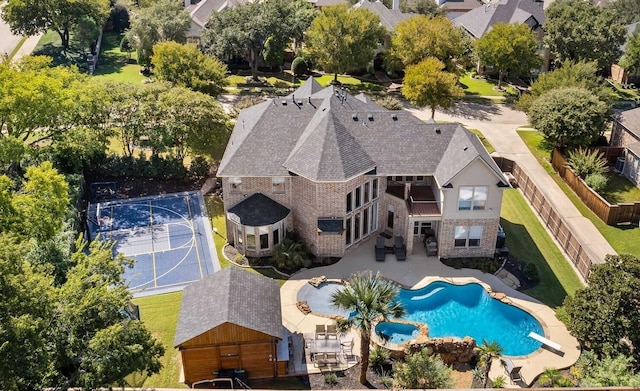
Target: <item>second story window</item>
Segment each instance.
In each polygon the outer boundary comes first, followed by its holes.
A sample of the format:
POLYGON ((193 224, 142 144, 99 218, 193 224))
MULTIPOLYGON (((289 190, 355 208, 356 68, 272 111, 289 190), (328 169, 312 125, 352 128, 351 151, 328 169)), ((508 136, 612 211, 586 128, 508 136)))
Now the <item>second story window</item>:
POLYGON ((229 182, 231 186, 231 192, 240 192, 242 189, 242 179, 238 177, 233 177, 229 179, 229 182))
POLYGON ((458 210, 485 210, 486 205, 488 190, 488 186, 461 186, 459 193, 458 210))
POLYGON ((272 178, 272 192, 275 194, 281 194, 285 193, 285 178, 281 177, 276 177, 272 178))

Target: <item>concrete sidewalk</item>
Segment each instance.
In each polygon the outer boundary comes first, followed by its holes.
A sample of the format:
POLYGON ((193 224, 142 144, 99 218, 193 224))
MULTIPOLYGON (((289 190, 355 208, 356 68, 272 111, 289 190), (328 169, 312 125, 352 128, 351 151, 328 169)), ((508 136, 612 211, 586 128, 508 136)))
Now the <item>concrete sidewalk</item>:
MULTIPOLYGON (((487 104, 461 101, 453 109, 446 111, 437 111, 435 117, 437 121, 458 122, 470 129, 478 129, 494 147, 497 155, 516 161, 518 165, 530 178, 544 195, 546 199, 551 200, 554 207, 581 243, 585 251, 595 263, 603 263, 607 254, 617 254, 589 219, 583 216, 546 171, 541 166, 517 133, 517 128, 529 124, 526 114, 512 109, 504 104, 487 104)), ((421 110, 413 108, 406 109, 422 119, 430 119, 430 110, 421 110)))

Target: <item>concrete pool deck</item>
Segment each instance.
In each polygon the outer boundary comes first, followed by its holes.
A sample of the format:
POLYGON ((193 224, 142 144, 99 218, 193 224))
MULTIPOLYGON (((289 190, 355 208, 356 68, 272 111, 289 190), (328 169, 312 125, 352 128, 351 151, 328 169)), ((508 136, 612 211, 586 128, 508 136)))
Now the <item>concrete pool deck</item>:
MULTIPOLYGON (((515 366, 522 366, 521 372, 524 382, 517 384, 510 384, 508 376, 498 360, 494 360, 490 374, 491 380, 503 375, 507 378, 506 387, 527 387, 547 368, 566 368, 575 363, 581 353, 579 343, 556 317, 552 309, 535 299, 509 287, 496 276, 471 269, 454 269, 441 263, 437 257, 428 257, 422 246, 414 246, 414 255, 408 255, 406 261, 399 262, 392 254, 387 254, 385 262, 375 262, 374 244, 376 240, 370 239, 343 257, 338 263, 323 267, 300 270, 281 286, 281 300, 283 323, 290 331, 305 334, 314 334, 316 324, 329 324, 334 322, 332 319, 312 314, 304 315, 297 307, 297 292, 309 279, 319 276, 325 276, 330 280, 342 280, 357 272, 366 271, 379 272, 384 277, 409 288, 420 288, 435 280, 441 280, 458 284, 473 282, 478 282, 491 288, 493 292, 501 292, 506 294, 510 302, 535 316, 543 326, 545 337, 552 341, 561 345, 561 353, 542 348, 529 355, 520 357, 510 357, 515 366)), ((356 335, 353 350, 359 356, 359 340, 356 335)))

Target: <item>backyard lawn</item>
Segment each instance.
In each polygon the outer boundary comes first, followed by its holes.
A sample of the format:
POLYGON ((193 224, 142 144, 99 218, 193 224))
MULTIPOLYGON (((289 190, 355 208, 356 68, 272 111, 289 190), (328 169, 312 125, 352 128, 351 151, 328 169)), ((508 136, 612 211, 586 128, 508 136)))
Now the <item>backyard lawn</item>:
POLYGON ((125 52, 120 51, 120 46, 121 35, 110 32, 103 35, 102 46, 99 61, 99 65, 94 74, 95 78, 131 83, 140 83, 146 78, 140 72, 140 65, 134 62, 129 64, 128 58, 134 60, 138 57, 135 51, 129 54, 125 52))
POLYGON ((543 226, 539 221, 521 193, 516 189, 506 189, 504 193, 501 215, 501 224, 506 233, 506 242, 511 254, 522 261, 533 263, 537 266, 540 278, 539 285, 523 292, 554 308, 560 306, 566 296, 572 294, 583 285, 568 260, 564 256, 543 226))
POLYGON ((503 88, 507 91, 497 91, 493 88, 497 85, 497 80, 487 79, 478 79, 472 78, 470 73, 468 73, 461 77, 460 78, 460 82, 466 95, 488 96, 499 97, 505 97, 511 95, 516 95, 516 91, 511 86, 507 85, 503 82, 503 88))
POLYGON ((528 147, 541 164, 551 175, 554 180, 566 194, 583 216, 587 217, 601 233, 617 253, 628 253, 636 256, 640 256, 640 229, 637 225, 615 226, 617 227, 607 225, 589 209, 553 169, 550 162, 550 148, 544 144, 542 135, 538 132, 534 131, 518 131, 518 133, 528 147))
POLYGON ((179 382, 179 375, 180 371, 178 351, 173 346, 174 339, 182 296, 182 292, 175 292, 166 294, 156 295, 135 299, 132 301, 139 306, 141 320, 152 333, 156 339, 160 341, 165 347, 165 353, 161 360, 163 367, 159 374, 148 377, 139 374, 127 376, 127 380, 131 386, 138 388, 188 388, 179 382))

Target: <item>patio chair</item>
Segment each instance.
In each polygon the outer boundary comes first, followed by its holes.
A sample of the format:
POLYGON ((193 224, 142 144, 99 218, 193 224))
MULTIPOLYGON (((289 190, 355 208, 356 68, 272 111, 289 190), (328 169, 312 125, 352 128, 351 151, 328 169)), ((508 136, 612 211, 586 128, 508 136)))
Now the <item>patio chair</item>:
POLYGON ((384 261, 386 252, 385 247, 385 240, 383 237, 379 236, 376 239, 375 251, 376 261, 384 261))
POLYGON ((338 339, 338 335, 337 326, 336 324, 330 324, 326 326, 326 338, 329 339, 331 338, 338 339))
POLYGON ((317 339, 321 338, 319 337, 325 338, 327 337, 326 326, 323 324, 318 324, 316 325, 315 338, 317 339))
POLYGON ((507 373, 512 384, 514 384, 523 380, 520 372, 522 368, 521 366, 515 366, 512 361, 508 358, 501 358, 502 365, 504 366, 506 373, 507 373))
POLYGON ((339 364, 338 360, 337 353, 333 352, 334 353, 325 353, 325 358, 327 366, 328 365, 337 365, 339 364))
POLYGON ((401 236, 395 236, 394 249, 395 255, 398 261, 402 261, 406 260, 406 247, 403 242, 403 237, 401 236))
POLYGON ((351 355, 352 353, 354 341, 353 336, 352 334, 348 334, 345 338, 340 340, 341 348, 342 352, 346 355, 351 355))

